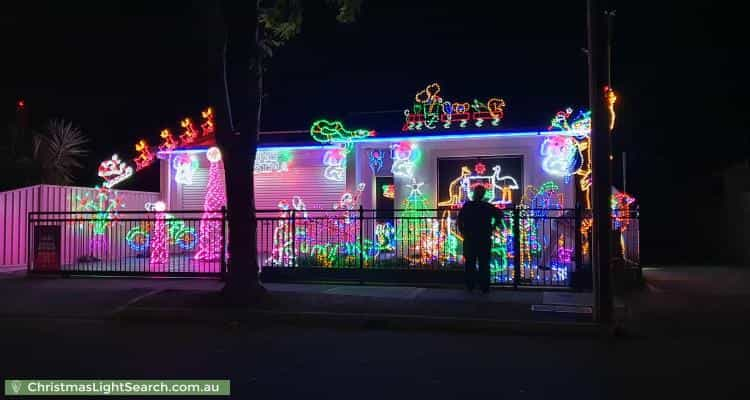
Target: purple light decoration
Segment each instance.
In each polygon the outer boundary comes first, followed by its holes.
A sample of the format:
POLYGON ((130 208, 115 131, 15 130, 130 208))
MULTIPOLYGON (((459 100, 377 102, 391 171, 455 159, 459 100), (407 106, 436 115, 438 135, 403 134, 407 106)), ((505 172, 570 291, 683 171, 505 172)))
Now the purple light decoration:
POLYGON ((155 269, 168 263, 169 254, 165 220, 166 216, 165 212, 166 206, 164 202, 159 201, 154 204, 155 218, 154 228, 151 243, 150 268, 155 269))
POLYGON ((206 261, 217 260, 221 257, 223 240, 222 233, 222 216, 219 210, 226 205, 226 195, 224 182, 222 178, 221 163, 221 153, 218 148, 213 147, 207 151, 206 155, 210 163, 208 184, 206 190, 206 196, 204 202, 204 212, 201 220, 199 232, 199 248, 193 259, 206 261))

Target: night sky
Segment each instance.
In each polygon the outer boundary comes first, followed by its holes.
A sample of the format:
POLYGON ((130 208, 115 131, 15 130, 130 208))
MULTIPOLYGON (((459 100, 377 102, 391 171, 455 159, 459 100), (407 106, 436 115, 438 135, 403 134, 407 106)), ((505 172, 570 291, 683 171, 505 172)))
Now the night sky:
MULTIPOLYGON (((316 1, 308 1, 302 35, 276 53, 269 67, 263 130, 307 129, 313 119, 324 117, 363 121, 362 112, 389 111, 396 128, 403 119, 399 111, 411 106, 412 95, 432 81, 440 81, 445 99, 503 97, 508 105, 504 125, 506 129, 544 128, 557 109, 587 104, 586 60, 585 1, 551 2, 466 1, 462 2, 366 0, 359 21, 348 26, 334 22, 335 11, 316 1)), ((177 129, 180 117, 197 116, 206 105, 223 106, 220 54, 222 38, 213 1, 128 1, 92 2, 19 2, 0 11, 0 36, 3 41, 3 73, 0 77, 0 126, 14 121, 15 101, 25 98, 35 127, 41 128, 47 119, 59 116, 76 122, 91 139, 92 154, 79 174, 79 185, 96 184, 95 165, 115 151, 130 158, 134 141, 143 136, 156 143, 161 128, 177 129)), ((642 207, 644 246, 651 239, 652 247, 679 246, 679 239, 666 239, 696 208, 719 200, 713 175, 723 167, 748 158, 749 139, 744 118, 745 88, 738 78, 742 64, 730 61, 744 51, 739 13, 708 3, 624 1, 612 5, 616 10, 612 82, 620 97, 616 135, 617 151, 628 151, 628 190, 638 198, 642 207)), ((121 188, 158 190, 158 171, 154 167, 121 188)))

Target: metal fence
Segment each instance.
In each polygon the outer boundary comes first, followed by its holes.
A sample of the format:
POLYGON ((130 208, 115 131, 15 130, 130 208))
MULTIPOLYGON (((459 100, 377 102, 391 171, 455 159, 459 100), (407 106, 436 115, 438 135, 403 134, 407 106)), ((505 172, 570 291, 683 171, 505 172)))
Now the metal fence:
MULTIPOLYGON (((407 272, 435 272, 452 281, 462 281, 462 267, 463 239, 456 225, 457 209, 392 210, 388 212, 361 209, 343 211, 291 210, 282 212, 267 210, 258 213, 258 245, 260 265, 266 275, 274 276, 274 270, 300 271, 305 270, 316 270, 318 278, 347 276, 358 280, 382 280, 387 270, 402 280, 407 272)), ((567 286, 571 275, 581 263, 579 213, 572 209, 538 209, 518 208, 502 210, 502 219, 493 233, 490 266, 492 282, 496 284, 542 286, 567 286)), ((416 280, 429 279, 425 273, 418 273, 416 280)))
MULTIPOLYGON (((392 210, 288 210, 257 210, 257 252, 263 280, 347 280, 362 281, 459 283, 463 281, 463 239, 456 225, 457 209, 392 210)), ((31 212, 28 218, 28 269, 33 272, 144 275, 223 275, 228 265, 227 240, 231 234, 227 228, 226 212, 180 211, 140 212, 31 212), (55 260, 50 260, 44 248, 50 246, 50 234, 57 235, 55 260)), ((492 282, 499 285, 559 287, 569 286, 577 272, 586 270, 590 263, 587 224, 591 217, 576 209, 534 209, 520 207, 504 210, 493 234, 490 264, 492 282)), ((613 227, 619 235, 623 258, 633 264, 639 262, 638 231, 638 211, 614 214, 613 227)))
POLYGON ((104 212, 31 212, 28 216, 28 269, 33 272, 52 272, 129 275, 219 275, 226 271, 226 220, 224 211, 208 212, 190 211, 148 212, 144 211, 111 213, 104 212))

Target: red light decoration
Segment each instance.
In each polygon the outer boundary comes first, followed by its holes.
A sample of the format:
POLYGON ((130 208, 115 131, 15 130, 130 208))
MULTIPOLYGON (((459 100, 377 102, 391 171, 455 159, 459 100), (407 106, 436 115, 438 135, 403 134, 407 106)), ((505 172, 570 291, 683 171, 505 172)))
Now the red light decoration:
POLYGON ((184 129, 182 134, 179 137, 182 145, 192 143, 198 138, 199 134, 198 130, 195 128, 193 123, 190 118, 186 118, 181 121, 181 127, 184 129))
POLYGON ((136 171, 139 171, 149 166, 153 163, 155 159, 155 155, 145 139, 141 139, 140 141, 135 144, 135 149, 138 154, 133 160, 136 165, 136 171))
POLYGON ((25 101, 22 99, 17 102, 17 106, 19 110, 24 108, 25 106, 25 101))
POLYGON ((476 173, 481 175, 485 173, 486 171, 486 165, 480 162, 475 165, 474 169, 476 173))
POLYGON ((206 110, 201 112, 201 115, 204 121, 201 125, 202 132, 202 136, 207 136, 213 134, 215 130, 214 113, 212 108, 208 107, 206 110))
POLYGON ((170 151, 174 149, 179 145, 177 141, 169 130, 170 129, 163 129, 160 134, 160 137, 163 139, 162 144, 159 145, 159 151, 170 151))

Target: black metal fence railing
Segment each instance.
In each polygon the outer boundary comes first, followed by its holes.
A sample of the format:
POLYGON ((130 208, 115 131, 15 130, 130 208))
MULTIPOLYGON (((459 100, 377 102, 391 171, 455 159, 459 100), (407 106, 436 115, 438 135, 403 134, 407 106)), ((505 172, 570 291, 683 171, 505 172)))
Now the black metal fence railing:
MULTIPOLYGON (((462 272, 463 239, 456 225, 457 209, 396 210, 387 219, 374 210, 359 209, 340 211, 302 210, 272 211, 260 211, 258 219, 258 247, 260 264, 265 272, 282 269, 361 270, 369 276, 377 276, 376 271, 411 271, 462 272)), ((581 263, 579 225, 576 221, 581 216, 573 209, 538 209, 519 208, 503 210, 503 217, 493 235, 490 265, 492 281, 497 284, 544 286, 567 286, 571 275, 581 263)), ((350 275, 361 280, 361 275, 350 275)))
POLYGON ((114 213, 103 212, 31 212, 28 217, 28 269, 33 272, 49 272, 148 275, 220 275, 226 271, 226 213, 222 211, 208 212, 199 211, 137 212, 121 211, 114 213))
MULTIPOLYGON (((352 210, 256 210, 256 246, 263 279, 271 280, 285 274, 301 277, 305 280, 338 280, 415 282, 461 282, 463 278, 463 239, 456 225, 458 209, 395 210, 386 213, 361 208, 352 210)), ((36 212, 28 214, 28 239, 29 271, 100 274, 164 275, 223 275, 228 267, 227 240, 229 236, 226 211, 206 212, 198 211, 133 212, 121 211, 115 214, 103 212, 36 212)), ((493 234, 490 264, 492 282, 498 285, 560 287, 571 285, 575 274, 586 272, 590 264, 590 216, 577 209, 532 209, 522 206, 502 211, 502 218, 493 234)), ((622 258, 632 265, 639 262, 638 210, 613 214, 613 227, 621 249, 622 258)))

